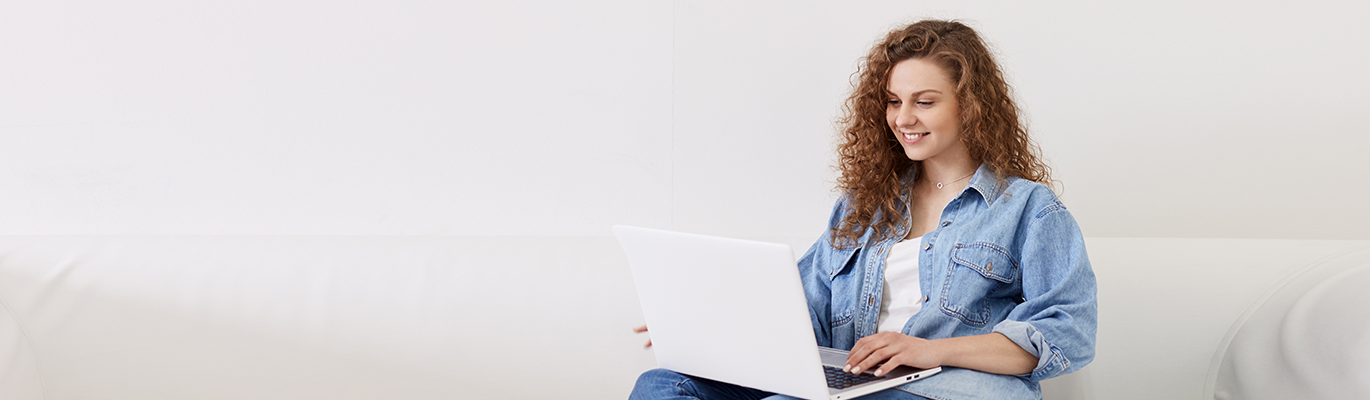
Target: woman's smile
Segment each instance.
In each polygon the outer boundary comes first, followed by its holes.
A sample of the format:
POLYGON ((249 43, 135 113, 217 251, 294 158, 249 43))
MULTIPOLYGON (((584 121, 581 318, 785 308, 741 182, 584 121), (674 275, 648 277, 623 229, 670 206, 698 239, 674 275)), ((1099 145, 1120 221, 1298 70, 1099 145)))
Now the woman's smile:
POLYGON ((929 135, 931 132, 923 132, 919 133, 915 132, 916 133, 902 133, 902 137, 905 144, 913 144, 917 142, 925 136, 929 135))

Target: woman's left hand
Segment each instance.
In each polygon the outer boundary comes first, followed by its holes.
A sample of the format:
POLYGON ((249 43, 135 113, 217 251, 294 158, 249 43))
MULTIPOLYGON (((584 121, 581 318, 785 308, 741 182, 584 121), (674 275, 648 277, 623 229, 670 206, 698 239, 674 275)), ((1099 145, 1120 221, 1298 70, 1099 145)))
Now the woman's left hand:
POLYGON ((855 374, 878 367, 873 374, 881 376, 900 365, 906 365, 917 368, 930 368, 942 365, 942 359, 937 345, 932 341, 895 332, 881 332, 858 340, 849 354, 844 371, 855 374))

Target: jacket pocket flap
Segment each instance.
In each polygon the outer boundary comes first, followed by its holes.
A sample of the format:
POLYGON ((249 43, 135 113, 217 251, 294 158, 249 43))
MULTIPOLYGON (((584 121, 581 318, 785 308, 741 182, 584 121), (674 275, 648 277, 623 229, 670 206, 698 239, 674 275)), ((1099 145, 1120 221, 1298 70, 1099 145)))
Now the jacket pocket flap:
POLYGON ((1019 267, 1018 263, 1010 256, 1006 250, 994 244, 982 242, 967 244, 957 244, 952 255, 953 262, 976 271, 986 278, 1006 283, 1012 283, 1019 267))

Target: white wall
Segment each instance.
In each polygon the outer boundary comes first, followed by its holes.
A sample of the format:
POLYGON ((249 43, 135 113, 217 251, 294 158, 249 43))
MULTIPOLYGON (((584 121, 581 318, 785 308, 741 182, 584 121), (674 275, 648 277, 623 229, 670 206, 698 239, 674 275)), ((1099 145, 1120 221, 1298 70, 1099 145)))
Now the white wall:
POLYGON ((1358 2, 1139 2, 1125 6, 1092 2, 1003 2, 964 4, 921 1, 821 2, 638 1, 550 2, 244 1, 218 4, 136 0, 113 3, 89 1, 6 2, 0 11, 0 234, 319 234, 606 235, 608 225, 625 223, 749 237, 818 235, 832 200, 831 142, 834 118, 856 60, 884 30, 921 17, 962 18, 993 42, 1064 188, 1064 198, 1089 236, 1142 236, 1370 239, 1370 187, 1370 120, 1370 76, 1370 7, 1358 2))

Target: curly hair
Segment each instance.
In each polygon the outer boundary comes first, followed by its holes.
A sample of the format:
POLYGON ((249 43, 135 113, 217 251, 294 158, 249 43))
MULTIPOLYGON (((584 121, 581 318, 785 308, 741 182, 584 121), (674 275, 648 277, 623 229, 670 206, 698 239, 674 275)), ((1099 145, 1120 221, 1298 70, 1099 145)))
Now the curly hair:
POLYGON ((874 228, 874 240, 882 240, 893 234, 902 222, 899 198, 904 179, 918 162, 908 158, 886 121, 887 89, 891 69, 899 62, 910 59, 928 60, 939 66, 955 84, 957 100, 960 104, 961 137, 973 160, 987 164, 999 177, 1014 176, 1045 184, 1050 183, 1050 168, 1041 160, 1039 148, 1029 137, 1010 89, 985 43, 973 29, 957 21, 924 20, 890 32, 870 50, 853 76, 853 89, 842 108, 844 114, 838 121, 841 130, 838 148, 838 188, 849 196, 846 216, 830 233, 832 245, 841 248, 855 247, 866 228, 874 228))

